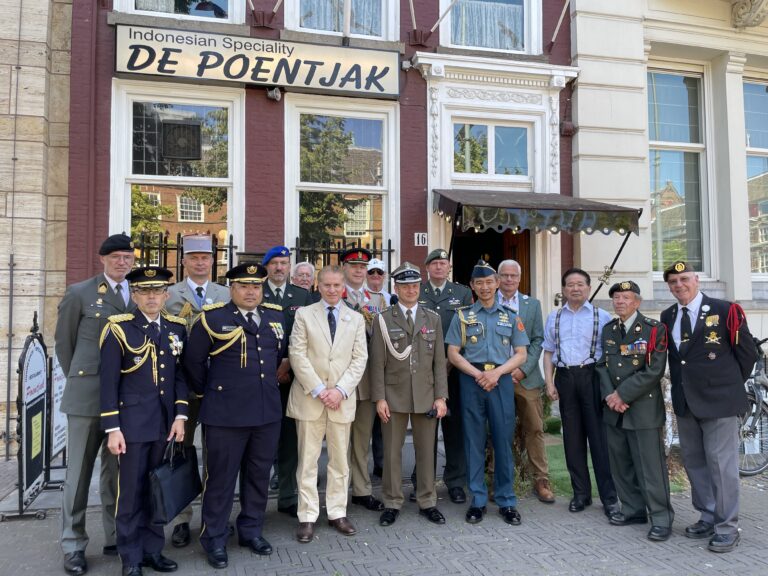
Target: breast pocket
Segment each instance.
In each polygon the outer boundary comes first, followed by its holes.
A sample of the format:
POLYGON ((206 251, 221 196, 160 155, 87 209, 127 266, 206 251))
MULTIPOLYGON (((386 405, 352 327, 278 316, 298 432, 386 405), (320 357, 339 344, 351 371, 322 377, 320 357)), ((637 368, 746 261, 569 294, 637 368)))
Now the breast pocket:
POLYGON ((509 346, 512 342, 512 338, 513 330, 512 326, 498 325, 498 323, 495 329, 497 336, 503 346, 509 346))
POLYGON ((435 345, 436 337, 436 332, 426 333, 427 332, 419 334, 421 338, 424 342, 424 347, 428 350, 433 350, 435 345))
POLYGON ((389 338, 394 348, 399 351, 403 349, 407 346, 407 340, 405 332, 401 330, 389 330, 388 333, 389 338))

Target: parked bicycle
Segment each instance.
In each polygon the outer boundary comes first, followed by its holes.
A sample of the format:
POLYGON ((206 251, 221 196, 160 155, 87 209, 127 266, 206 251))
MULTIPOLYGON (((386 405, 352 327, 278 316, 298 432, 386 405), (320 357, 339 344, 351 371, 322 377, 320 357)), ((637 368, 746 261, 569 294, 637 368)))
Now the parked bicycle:
POLYGON ((761 340, 754 339, 758 352, 758 358, 753 374, 745 383, 749 405, 747 412, 741 417, 739 463, 739 471, 741 476, 750 476, 758 474, 768 469, 768 400, 768 375, 766 375, 766 357, 761 345, 768 342, 768 338, 761 340))

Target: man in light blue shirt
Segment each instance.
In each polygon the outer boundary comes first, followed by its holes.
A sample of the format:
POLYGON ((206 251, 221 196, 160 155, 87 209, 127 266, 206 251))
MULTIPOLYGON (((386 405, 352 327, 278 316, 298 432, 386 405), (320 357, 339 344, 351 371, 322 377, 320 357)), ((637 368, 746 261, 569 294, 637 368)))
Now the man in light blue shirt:
POLYGON ((603 426, 599 384, 595 371, 595 363, 602 354, 601 335, 603 327, 612 319, 609 313, 594 306, 588 301, 591 279, 588 273, 578 268, 572 268, 563 273, 562 284, 565 306, 549 314, 546 322, 543 359, 547 394, 551 400, 558 400, 562 420, 565 455, 573 490, 573 498, 569 505, 569 512, 580 512, 591 503, 591 485, 587 461, 587 442, 590 450, 599 493, 607 516, 619 511, 615 486, 610 471, 605 430, 603 426))

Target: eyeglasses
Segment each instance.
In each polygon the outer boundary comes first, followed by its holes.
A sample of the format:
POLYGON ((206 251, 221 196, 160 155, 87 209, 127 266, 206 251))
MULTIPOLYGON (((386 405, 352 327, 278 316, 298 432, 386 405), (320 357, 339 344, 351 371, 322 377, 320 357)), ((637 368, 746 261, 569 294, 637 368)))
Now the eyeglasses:
POLYGON ((384 272, 380 270, 376 269, 373 269, 367 272, 368 275, 378 275, 383 276, 384 274, 384 272))

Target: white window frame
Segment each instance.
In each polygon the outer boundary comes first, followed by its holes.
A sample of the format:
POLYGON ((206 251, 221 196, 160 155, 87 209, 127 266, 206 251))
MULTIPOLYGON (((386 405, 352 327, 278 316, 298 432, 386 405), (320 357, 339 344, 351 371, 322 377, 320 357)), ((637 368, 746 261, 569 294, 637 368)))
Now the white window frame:
MULTIPOLYGON (((712 147, 709 143, 714 142, 713 123, 713 107, 710 96, 713 92, 711 68, 707 63, 676 61, 657 59, 648 63, 646 73, 657 73, 700 78, 700 99, 699 104, 701 144, 689 143, 679 143, 651 140, 649 131, 647 170, 649 175, 652 161, 650 149, 659 149, 665 151, 696 152, 700 154, 700 162, 699 166, 702 234, 702 269, 698 274, 701 280, 708 281, 715 280, 718 276, 718 251, 716 215, 712 208, 716 203, 714 197, 715 191, 709 182, 715 182, 714 163, 711 159, 712 147)), ((663 282, 663 271, 653 270, 653 261, 651 267, 654 281, 663 282)), ((646 86, 647 95, 646 104, 651 100, 650 87, 646 86)), ((647 232, 652 235, 650 219, 647 232)), ((648 192, 650 201, 650 185, 648 192)))
MULTIPOLYGON (((746 107, 744 110, 745 132, 744 136, 745 150, 745 163, 747 163, 749 157, 759 157, 768 158, 768 148, 762 148, 747 146, 746 111, 746 107)), ((751 84, 764 85, 768 90, 768 78, 762 78, 749 75, 745 75, 742 80, 742 86, 746 84, 751 84)), ((750 272, 752 280, 763 281, 768 280, 768 272, 750 272)), ((762 243, 763 241, 761 237, 762 227, 758 229, 758 242, 762 243)), ((748 243, 751 251, 751 239, 748 235, 748 243)), ((749 217, 747 219, 747 226, 750 226, 749 217)), ((749 179, 747 174, 747 186, 749 179)), ((751 253, 750 255, 750 265, 751 263, 751 253)), ((763 259, 762 253, 760 258, 763 259)))
MULTIPOLYGON (((504 50, 496 48, 489 48, 459 44, 454 44, 451 37, 452 27, 451 21, 453 9, 451 9, 440 24, 440 45, 467 50, 500 53, 540 55, 543 51, 542 44, 542 0, 524 0, 524 9, 525 19, 524 26, 525 34, 524 47, 523 51, 511 50, 504 50)), ((452 0, 440 0, 440 15, 444 14, 451 4, 452 0)))
MULTIPOLYGON (((381 36, 372 36, 356 34, 350 34, 350 38, 356 38, 397 42, 400 38, 400 23, 399 19, 400 11, 399 2, 392 0, 382 0, 382 5, 383 19, 381 24, 381 36)), ((302 32, 338 37, 343 36, 343 31, 339 32, 300 27, 300 4, 301 0, 286 0, 284 18, 286 29, 302 32)), ((348 3, 352 0, 346 0, 348 3)))
POLYGON ((368 226, 371 221, 371 217, 372 207, 370 198, 355 206, 352 210, 352 218, 348 218, 344 224, 344 234, 345 238, 358 238, 366 235, 368 231, 368 226), (356 211, 360 209, 364 211, 363 217, 358 219, 356 211), (365 228, 361 230, 359 226, 364 223, 365 228))
POLYGON ((319 98, 315 95, 288 93, 285 97, 285 200, 284 225, 286 242, 295 242, 300 230, 299 213, 300 192, 317 192, 382 196, 382 238, 383 248, 390 240, 394 251, 392 256, 393 268, 399 265, 400 249, 400 213, 399 108, 397 102, 356 98, 330 97, 319 98), (338 184, 304 183, 300 181, 300 114, 309 114, 382 120, 382 185, 365 186, 338 184))
POLYGON ((113 11, 156 17, 167 18, 175 20, 188 20, 200 22, 213 22, 222 23, 241 24, 245 23, 245 6, 246 0, 230 0, 230 7, 227 19, 211 18, 179 14, 142 10, 135 8, 135 0, 114 0, 113 11))
POLYGON ((245 136, 244 128, 245 92, 239 89, 180 84, 173 84, 172 91, 169 83, 113 79, 112 88, 111 132, 111 172, 109 223, 110 234, 129 231, 131 226, 131 184, 171 186, 222 187, 229 189, 227 204, 227 232, 233 234, 235 246, 244 246, 245 182, 245 168, 244 164, 245 136), (132 170, 132 135, 133 101, 148 101, 173 104, 204 105, 228 108, 228 178, 200 178, 154 175, 133 175, 132 170))
POLYGON ((177 202, 177 206, 178 222, 182 222, 205 223, 205 205, 192 198, 186 197, 180 194, 176 196, 177 202), (199 219, 182 218, 182 210, 191 211, 189 208, 182 208, 182 200, 197 202, 199 209, 199 219))
POLYGON ((534 158, 532 137, 534 130, 534 122, 516 122, 508 120, 513 116, 507 116, 504 120, 496 119, 491 120, 487 115, 481 118, 454 115, 452 119, 451 130, 452 148, 451 162, 452 180, 497 180, 512 183, 519 183, 531 186, 535 169, 533 165, 534 158), (487 127, 488 149, 488 173, 474 173, 456 172, 453 167, 454 139, 454 129, 456 124, 464 124, 481 125, 487 127), (495 172, 495 158, 496 154, 495 131, 496 127, 522 128, 526 130, 527 156, 528 175, 513 175, 499 174, 495 172))

